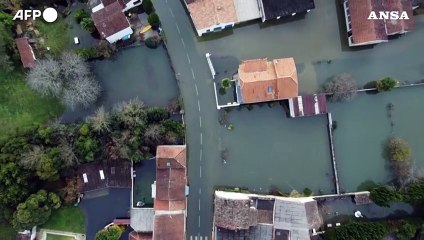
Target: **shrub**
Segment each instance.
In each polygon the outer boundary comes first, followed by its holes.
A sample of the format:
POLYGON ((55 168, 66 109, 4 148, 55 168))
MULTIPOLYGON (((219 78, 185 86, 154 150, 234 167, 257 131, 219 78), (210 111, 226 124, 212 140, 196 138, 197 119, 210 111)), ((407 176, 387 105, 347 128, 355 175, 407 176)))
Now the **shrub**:
POLYGON ((99 142, 95 139, 89 137, 85 137, 81 136, 83 137, 79 137, 75 144, 75 147, 78 154, 80 158, 82 158, 84 162, 90 162, 94 161, 96 154, 98 153, 100 149, 99 142))
POLYGON ((402 196, 397 192, 394 190, 388 189, 387 187, 383 186, 379 186, 374 188, 370 191, 370 199, 376 204, 383 207, 390 207, 390 203, 393 202, 402 200, 402 196))
POLYGON ((103 229, 96 233, 96 235, 95 239, 98 240, 116 240, 120 239, 121 236, 124 231, 125 230, 121 227, 116 225, 114 225, 107 228, 108 229, 103 229))
POLYGON ((145 42, 145 43, 148 48, 152 48, 153 49, 157 48, 159 44, 158 45, 158 40, 154 37, 150 37, 146 39, 145 42))
POLYGON ((312 190, 308 188, 306 188, 303 190, 303 194, 306 196, 311 196, 312 194, 312 190))
POLYGON ((163 108, 153 107, 155 108, 149 108, 146 112, 146 120, 148 124, 157 123, 159 123, 169 118, 169 114, 167 110, 163 108))
POLYGON ((423 204, 424 202, 424 183, 415 183, 410 185, 409 185, 405 191, 402 194, 404 201, 413 204, 423 204))
POLYGON ((381 79, 376 82, 376 87, 379 92, 386 91, 390 91, 398 85, 398 82, 395 80, 389 77, 388 77, 381 79))
POLYGON ((171 120, 167 119, 169 120, 165 120, 162 125, 164 129, 165 132, 172 132, 176 133, 178 137, 184 137, 184 129, 183 125, 179 122, 171 120))
POLYGON ((154 7, 151 1, 152 0, 144 0, 142 3, 142 4, 144 11, 148 14, 152 14, 150 13, 154 12, 154 7))
POLYGON ((76 11, 74 15, 75 19, 78 23, 81 23, 82 20, 86 18, 88 18, 91 16, 85 11, 86 10, 81 8, 76 11))
POLYGON ((95 47, 92 47, 88 48, 80 48, 75 51, 76 54, 80 57, 84 59, 92 59, 100 57, 100 54, 95 47))
POLYGON ((147 19, 149 24, 155 27, 159 26, 160 25, 160 21, 159 17, 156 13, 152 12, 154 13, 150 13, 147 19))
POLYGON ((91 33, 95 31, 96 28, 95 27, 94 23, 90 17, 87 17, 82 19, 80 24, 81 24, 82 29, 91 33))
POLYGON ((353 239, 370 240, 381 239, 389 232, 389 228, 385 224, 370 222, 353 222, 351 223, 327 230, 324 235, 324 239, 339 240, 346 240, 353 239))
POLYGON ((411 224, 404 220, 401 220, 397 223, 399 224, 398 228, 397 235, 396 234, 398 240, 409 240, 413 238, 415 236, 416 232, 416 228, 411 224))
POLYGON ((221 84, 223 88, 227 89, 231 87, 231 80, 228 78, 224 78, 223 80, 222 78, 221 84))
POLYGON ((389 139, 387 147, 388 152, 390 159, 391 160, 395 162, 410 162, 411 158, 411 149, 409 145, 404 139, 396 137, 392 137, 394 138, 389 139))

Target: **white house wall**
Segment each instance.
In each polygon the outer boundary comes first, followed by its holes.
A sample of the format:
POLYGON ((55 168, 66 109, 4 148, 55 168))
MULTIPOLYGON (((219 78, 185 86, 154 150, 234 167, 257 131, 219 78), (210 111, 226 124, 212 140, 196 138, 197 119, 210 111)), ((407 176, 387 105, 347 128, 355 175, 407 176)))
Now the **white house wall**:
POLYGON ((100 4, 96 6, 93 8, 92 7, 92 11, 93 13, 98 11, 104 8, 104 7, 103 3, 100 3, 100 4))
POLYGON ((234 2, 238 19, 238 22, 243 22, 261 18, 261 16, 259 8, 258 0, 234 0, 234 2))
POLYGON ((106 39, 109 43, 113 43, 118 41, 127 36, 132 34, 133 32, 133 30, 129 27, 127 28, 122 30, 106 38, 106 39))

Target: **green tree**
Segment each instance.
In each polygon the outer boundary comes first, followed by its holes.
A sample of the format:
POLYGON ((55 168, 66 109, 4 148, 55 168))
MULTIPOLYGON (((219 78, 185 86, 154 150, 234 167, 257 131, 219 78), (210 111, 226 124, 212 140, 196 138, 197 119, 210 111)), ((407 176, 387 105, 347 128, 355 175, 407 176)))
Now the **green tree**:
POLYGON ((222 78, 221 84, 223 88, 227 89, 231 87, 231 80, 228 78, 224 78, 223 80, 222 78))
POLYGON ((396 190, 392 190, 384 186, 380 186, 373 188, 370 192, 370 199, 376 204, 383 207, 390 207, 390 203, 392 202, 401 201, 402 197, 396 190))
POLYGON ((143 8, 147 14, 150 14, 155 11, 154 8, 153 4, 152 4, 151 0, 144 0, 142 3, 143 8))
POLYGON ((154 12, 152 13, 150 13, 147 19, 149 24, 155 27, 156 27, 160 25, 160 20, 158 15, 154 12))
POLYGON ((111 226, 106 229, 100 230, 100 231, 96 233, 96 240, 119 240, 119 239, 123 232, 123 228, 120 227, 116 225, 112 225, 114 226, 111 226))
POLYGON ((0 22, 0 69, 8 71, 11 71, 13 68, 12 62, 10 56, 14 54, 13 53, 10 49, 14 49, 15 45, 12 36, 13 36, 11 30, 7 28, 5 23, 0 22))
POLYGON ((404 192, 402 192, 402 195, 404 199, 404 201, 413 204, 424 204, 424 183, 423 183, 417 182, 419 183, 414 183, 408 186, 404 192))
POLYGON ((342 225, 338 227, 330 229, 325 232, 324 237, 327 240, 359 240, 357 239, 366 240, 372 240, 381 239, 389 232, 389 228, 385 224, 370 222, 353 222, 348 224, 342 225))
POLYGON ((376 82, 376 87, 379 92, 386 91, 390 91, 398 85, 398 82, 395 80, 389 77, 388 77, 381 79, 376 82))
POLYGON ((146 39, 145 42, 145 43, 148 48, 155 49, 157 48, 159 44, 158 40, 154 37, 150 37, 146 39))
POLYGON ((404 139, 397 137, 393 137, 389 139, 387 146, 388 153, 391 160, 395 162, 410 162, 411 158, 411 149, 409 145, 404 139))
POLYGON ((75 53, 80 57, 84 59, 92 59, 100 57, 100 54, 95 47, 91 47, 87 48, 80 48, 75 50, 75 53))
POLYGON ((78 23, 81 23, 83 19, 88 18, 90 18, 90 15, 84 10, 86 9, 81 8, 76 11, 74 15, 75 19, 78 23))
POLYGON ((404 220, 401 220, 397 223, 399 224, 397 233, 396 235, 398 240, 410 240, 415 236, 417 229, 411 224, 404 220))
POLYGON ((87 18, 83 18, 80 23, 83 30, 84 29, 86 31, 91 32, 91 33, 95 31, 96 28, 95 27, 94 23, 90 17, 85 17, 87 18))
POLYGON ((163 108, 155 107, 151 108, 148 108, 146 112, 146 118, 147 124, 159 123, 169 118, 169 114, 167 110, 163 108))
POLYGON ((36 225, 40 225, 46 222, 49 218, 53 209, 57 209, 61 206, 61 202, 59 197, 54 193, 49 193, 44 190, 40 190, 35 194, 31 194, 25 202, 21 203, 17 206, 16 210, 13 215, 12 224, 14 228, 18 230, 23 229, 27 229, 31 228, 36 225))

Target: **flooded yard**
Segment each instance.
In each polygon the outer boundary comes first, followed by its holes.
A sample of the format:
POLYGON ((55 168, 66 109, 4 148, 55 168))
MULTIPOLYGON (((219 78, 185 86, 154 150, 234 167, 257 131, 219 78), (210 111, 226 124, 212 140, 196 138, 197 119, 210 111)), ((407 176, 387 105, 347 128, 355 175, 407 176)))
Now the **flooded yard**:
POLYGON ((120 102, 136 98, 142 101, 149 106, 159 106, 166 107, 170 101, 179 96, 177 83, 174 72, 172 70, 166 50, 161 47, 154 49, 150 49, 144 46, 125 49, 121 50, 112 58, 92 62, 93 70, 102 87, 102 96, 94 106, 88 109, 77 109, 74 111, 69 110, 62 116, 65 121, 74 121, 90 114, 100 106, 105 106, 108 110, 114 105, 120 102))
POLYGON ((421 147, 424 134, 424 129, 422 125, 424 121, 424 110, 421 105, 424 100, 423 87, 410 88, 397 89, 389 93, 383 93, 376 95, 359 94, 352 102, 344 103, 330 104, 329 107, 333 115, 333 120, 337 121, 337 128, 334 133, 336 154, 340 178, 341 188, 346 191, 355 191, 361 183, 369 180, 383 183, 391 180, 391 174, 389 166, 389 162, 384 156, 383 148, 389 136, 398 136, 405 139, 410 145, 412 149, 414 161, 417 169, 424 169, 424 151, 421 147), (387 106, 389 103, 393 103, 392 119, 389 118, 387 106))
POLYGON ((141 162, 134 165, 134 169, 136 173, 136 176, 134 180, 133 197, 133 207, 152 207, 153 205, 152 190, 151 186, 156 178, 156 164, 155 160, 142 160, 141 162), (142 206, 137 206, 137 202, 143 203, 142 206))

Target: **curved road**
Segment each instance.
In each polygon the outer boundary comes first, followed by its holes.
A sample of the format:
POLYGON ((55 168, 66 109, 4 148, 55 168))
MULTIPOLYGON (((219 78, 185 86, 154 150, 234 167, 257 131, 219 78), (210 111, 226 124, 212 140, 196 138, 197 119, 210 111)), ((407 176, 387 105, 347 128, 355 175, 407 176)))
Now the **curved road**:
POLYGON ((187 239, 198 237, 198 239, 210 239, 212 224, 213 183, 207 180, 210 172, 209 167, 216 168, 213 164, 217 164, 219 160, 218 149, 208 149, 207 146, 217 146, 214 144, 207 144, 213 141, 217 141, 216 130, 220 127, 217 118, 218 114, 215 105, 212 77, 205 56, 205 52, 199 51, 199 44, 192 27, 191 22, 181 2, 176 0, 155 0, 154 5, 160 17, 166 35, 168 48, 178 80, 185 107, 187 132, 189 167, 188 167, 190 186, 190 192, 188 200, 187 239))

